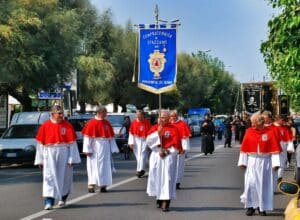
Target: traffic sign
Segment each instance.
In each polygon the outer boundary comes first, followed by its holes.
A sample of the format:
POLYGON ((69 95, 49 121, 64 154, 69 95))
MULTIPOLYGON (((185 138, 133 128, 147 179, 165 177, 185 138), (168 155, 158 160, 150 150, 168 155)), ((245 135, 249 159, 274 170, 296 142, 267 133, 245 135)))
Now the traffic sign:
POLYGON ((38 93, 38 98, 41 99, 61 99, 61 93, 59 92, 45 92, 43 91, 38 93))

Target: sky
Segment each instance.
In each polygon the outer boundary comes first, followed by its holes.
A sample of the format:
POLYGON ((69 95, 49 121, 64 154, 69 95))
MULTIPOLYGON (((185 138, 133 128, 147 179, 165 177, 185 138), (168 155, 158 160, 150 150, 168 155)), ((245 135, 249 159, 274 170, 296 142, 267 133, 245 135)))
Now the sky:
POLYGON ((155 22, 155 17, 154 10, 157 3, 159 10, 159 18, 167 20, 180 19, 181 26, 179 28, 177 36, 178 52, 195 53, 200 50, 205 51, 211 50, 207 53, 214 57, 218 57, 225 65, 225 69, 233 75, 235 79, 241 82, 263 81, 264 76, 270 79, 262 54, 260 52, 260 43, 268 38, 268 29, 267 22, 276 14, 276 10, 271 7, 266 0, 155 0, 90 0, 96 7, 99 13, 110 8, 113 14, 113 23, 124 26, 129 19, 134 24, 150 24, 155 22))

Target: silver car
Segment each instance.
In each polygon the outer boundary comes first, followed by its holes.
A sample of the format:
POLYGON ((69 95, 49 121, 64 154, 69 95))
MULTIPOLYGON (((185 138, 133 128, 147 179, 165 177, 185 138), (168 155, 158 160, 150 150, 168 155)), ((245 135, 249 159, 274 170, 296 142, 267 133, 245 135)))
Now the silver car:
POLYGON ((36 147, 36 142, 35 137, 39 128, 42 123, 50 118, 50 112, 22 112, 14 114, 9 128, 5 131, 0 139, 0 163, 7 163, 9 164, 27 162, 33 162, 35 157, 36 147))

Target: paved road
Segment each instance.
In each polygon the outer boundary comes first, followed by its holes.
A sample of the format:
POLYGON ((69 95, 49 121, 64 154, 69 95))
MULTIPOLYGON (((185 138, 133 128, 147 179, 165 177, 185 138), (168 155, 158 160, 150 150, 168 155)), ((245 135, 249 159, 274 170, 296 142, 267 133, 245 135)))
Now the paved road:
MULTIPOLYGON (((74 187, 74 191, 68 202, 67 207, 50 211, 42 211, 43 207, 41 195, 42 179, 40 170, 31 166, 11 167, 2 168, 0 171, 0 219, 68 219, 96 219, 109 220, 128 219, 132 220, 137 219, 170 219, 174 220, 197 219, 209 220, 224 219, 232 220, 253 219, 259 219, 263 218, 259 216, 248 217, 244 215, 245 210, 239 200, 239 197, 242 192, 243 184, 243 172, 236 165, 238 157, 239 149, 238 145, 232 148, 223 148, 221 142, 216 142, 216 152, 212 155, 204 156, 200 151, 200 138, 192 138, 192 150, 189 154, 187 159, 185 176, 182 185, 183 189, 177 192, 177 199, 171 202, 171 211, 168 213, 163 213, 158 209, 155 208, 155 198, 148 197, 145 192, 147 177, 139 179, 134 176, 135 172, 135 162, 132 157, 131 160, 123 160, 122 155, 116 156, 115 161, 117 171, 114 175, 113 180, 114 185, 109 188, 109 193, 104 194, 102 193, 88 194, 86 188, 87 180, 84 160, 83 164, 75 168, 74 187)), ((266 219, 282 219, 283 210, 289 199, 289 198, 278 193, 275 197, 275 210, 266 217, 266 219)), ((290 176, 291 170, 286 173, 290 176)))

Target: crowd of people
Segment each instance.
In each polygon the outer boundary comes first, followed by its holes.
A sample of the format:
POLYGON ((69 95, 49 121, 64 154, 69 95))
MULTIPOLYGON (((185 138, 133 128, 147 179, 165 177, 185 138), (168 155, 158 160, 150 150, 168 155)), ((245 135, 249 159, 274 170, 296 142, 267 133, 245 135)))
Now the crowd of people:
POLYGON ((285 168, 287 167, 289 163, 288 156, 295 152, 297 146, 296 139, 296 130, 292 123, 292 119, 287 119, 279 115, 278 115, 273 119, 271 112, 265 111, 262 113, 257 113, 251 116, 251 127, 247 129, 241 144, 238 166, 245 170, 244 191, 241 197, 241 201, 245 206, 247 216, 252 216, 256 209, 262 217, 267 215, 266 211, 273 210, 273 199, 277 184, 282 181, 285 168))
MULTIPOLYGON (((241 202, 245 204, 246 215, 252 216, 257 208, 259 215, 265 216, 266 212, 273 209, 273 197, 276 185, 282 180, 285 167, 289 166, 291 156, 297 146, 296 139, 297 131, 294 127, 292 119, 285 120, 282 116, 277 116, 273 122, 271 112, 266 111, 261 114, 254 114, 251 118, 251 125, 237 116, 234 120, 230 117, 224 121, 225 129, 224 135, 225 139, 224 147, 231 147, 232 127, 235 127, 235 140, 241 144, 238 166, 245 170, 244 191, 241 197, 241 202)), ((139 179, 145 175, 147 162, 149 167, 146 193, 150 196, 156 197, 156 206, 164 212, 169 211, 170 203, 176 196, 176 189, 180 189, 184 171, 186 153, 190 150, 190 141, 191 133, 188 126, 184 121, 179 119, 177 111, 161 110, 157 123, 152 126, 149 120, 145 118, 144 112, 138 109, 135 119, 131 122, 129 118, 125 118, 122 129, 126 129, 126 135, 128 135, 128 144, 136 159, 136 175, 139 179)), ((37 144, 35 163, 43 169, 43 185, 44 209, 49 210, 53 208, 56 198, 58 201, 57 206, 65 206, 68 197, 72 190, 73 174, 73 165, 81 162, 81 160, 76 142, 76 134, 72 126, 64 117, 62 107, 56 105, 51 108, 51 119, 42 124, 36 136, 37 144)), ((114 167, 112 154, 119 152, 112 126, 106 118, 107 112, 106 107, 98 106, 95 117, 88 121, 82 131, 83 139, 83 152, 86 156, 87 182, 87 193, 94 193, 99 188, 101 193, 107 193, 107 187, 112 185, 112 174, 114 167)), ((208 113, 201 125, 202 144, 201 149, 205 155, 213 153, 215 129, 214 124, 208 113)))
MULTIPOLYGON (((177 111, 161 110, 157 125, 151 126, 149 120, 145 118, 143 111, 137 110, 136 117, 132 122, 125 118, 123 127, 128 135, 128 144, 134 153, 137 163, 136 174, 139 178, 144 176, 147 162, 149 162, 149 171, 146 191, 149 196, 156 197, 156 206, 164 212, 169 211, 170 203, 176 196, 176 189, 180 189, 180 184, 184 174, 184 161, 186 152, 190 149, 189 139, 191 135, 189 128, 185 122, 179 119, 177 111), (149 157, 149 149, 152 151, 149 157)), ((36 152, 35 165, 40 166, 43 170, 43 185, 44 209, 49 211, 53 208, 56 198, 58 201, 57 206, 65 206, 67 198, 72 191, 73 173, 73 165, 81 162, 81 160, 76 142, 76 135, 72 126, 64 117, 62 107, 57 105, 51 108, 51 119, 43 123, 39 129, 36 139, 38 143, 36 152)), ((101 193, 106 193, 108 186, 112 185, 112 173, 114 169, 112 154, 120 152, 115 140, 115 135, 112 126, 106 119, 107 111, 105 107, 99 106, 96 111, 95 117, 88 121, 82 131, 83 139, 83 152, 86 156, 87 182, 87 187, 88 193, 95 193, 97 187, 99 187, 101 193)))

